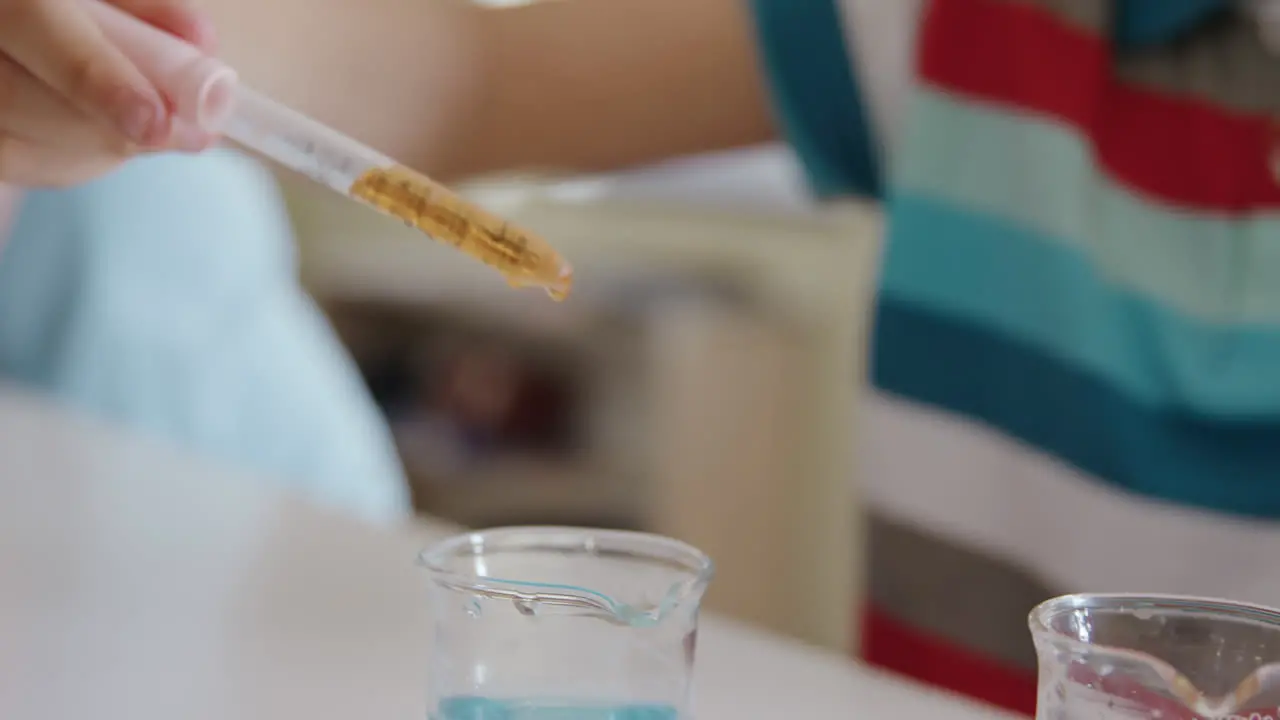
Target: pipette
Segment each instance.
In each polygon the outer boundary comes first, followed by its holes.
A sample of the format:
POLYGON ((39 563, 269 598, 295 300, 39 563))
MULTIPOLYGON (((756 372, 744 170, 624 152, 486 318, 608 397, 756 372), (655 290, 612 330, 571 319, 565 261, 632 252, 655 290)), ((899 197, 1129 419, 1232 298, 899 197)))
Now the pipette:
POLYGON ((172 102, 177 122, 189 123, 209 132, 216 132, 319 183, 395 217, 500 271, 512 287, 540 287, 557 300, 567 297, 572 285, 572 268, 540 237, 515 227, 458 196, 449 189, 349 137, 240 84, 235 72, 223 63, 202 53, 199 49, 100 0, 86 0, 104 32, 172 102))

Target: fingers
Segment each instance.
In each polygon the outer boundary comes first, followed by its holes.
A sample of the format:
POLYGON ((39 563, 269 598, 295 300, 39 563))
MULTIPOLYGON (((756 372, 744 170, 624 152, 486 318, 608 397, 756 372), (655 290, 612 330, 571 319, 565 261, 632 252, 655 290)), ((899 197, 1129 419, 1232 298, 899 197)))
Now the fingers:
POLYGON ((158 92, 120 51, 103 36, 94 20, 81 6, 82 0, 43 0, 39 2, 19 2, 0 0, 0 45, 11 58, 37 79, 49 85, 75 107, 91 117, 107 121, 128 140, 141 146, 151 146, 165 141, 169 135, 171 122, 168 111, 158 92))
MULTIPOLYGON (((85 181, 103 173, 136 153, 138 148, 114 130, 72 106, 70 102, 11 61, 0 56, 0 176, 6 183, 28 186, 61 187, 85 181)), ((175 123, 167 148, 192 152, 200 151, 212 145, 214 137, 190 125, 175 123)))
POLYGON ((206 15, 196 9, 190 0, 111 0, 112 4, 133 15, 198 47, 210 55, 217 51, 216 35, 212 23, 206 15))
POLYGON ((17 136, 34 143, 48 143, 61 146, 66 153, 98 153, 123 154, 129 151, 131 144, 123 135, 78 111, 64 98, 11 61, 0 56, 0 133, 17 136))
MULTIPOLYGON (((76 185, 93 179, 114 169, 134 154, 130 147, 114 152, 106 151, 91 153, 69 151, 61 146, 31 141, 16 135, 0 133, 0 176, 5 184, 31 188, 40 187, 60 188, 76 185)), ((199 143, 199 150, 207 149, 214 140, 205 133, 196 131, 188 142, 193 145, 199 143)))
MULTIPOLYGON (((133 153, 135 146, 118 133, 80 112, 65 99, 12 62, 0 56, 0 133, 17 136, 27 142, 52 145, 64 154, 75 154, 121 156, 133 153)), ((175 123, 168 147, 188 151, 198 151, 210 145, 211 136, 187 125, 175 123)))
MULTIPOLYGON (((97 177, 142 150, 173 149, 197 152, 213 145, 214 137, 174 119, 160 93, 114 45, 104 37, 92 16, 84 11, 83 0, 0 0, 0 180, 23 186, 69 186, 97 177)), ((135 16, 211 52, 215 38, 207 20, 184 0, 110 0, 135 16)))

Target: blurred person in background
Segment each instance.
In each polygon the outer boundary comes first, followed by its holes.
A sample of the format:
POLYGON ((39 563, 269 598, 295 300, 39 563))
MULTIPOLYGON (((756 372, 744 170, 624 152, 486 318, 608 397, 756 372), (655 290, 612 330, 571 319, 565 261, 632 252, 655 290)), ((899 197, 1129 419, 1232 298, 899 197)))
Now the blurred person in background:
POLYGON ((869 575, 860 650, 870 662, 1021 711, 1034 708, 1034 658, 1024 619, 1032 604, 1063 591, 1160 592, 1223 596, 1280 607, 1280 581, 1264 570, 1280 543, 1280 361, 1280 190, 1275 173, 1280 56, 1266 41, 1274 3, 1182 0, 565 0, 490 10, 447 0, 328 0, 208 0, 206 7, 224 39, 223 54, 251 83, 417 167, 447 178, 511 169, 595 171, 784 137, 793 144, 819 197, 858 196, 881 201, 888 223, 872 351, 871 393, 864 399, 858 475, 871 510, 869 575))
MULTIPOLYGON (((86 20, 78 3, 2 0, 0 28, 0 181, 32 189, 0 188, 6 211, 0 236, 0 377, 228 466, 270 478, 312 500, 371 522, 395 522, 410 514, 408 493, 393 443, 354 366, 321 315, 299 285, 289 219, 270 175, 255 163, 224 150, 193 156, 215 140, 172 127, 163 100, 86 20), (186 151, 143 158, 98 179, 137 147, 186 151)), ((210 50, 214 39, 206 21, 184 7, 132 0, 121 5, 210 50)))

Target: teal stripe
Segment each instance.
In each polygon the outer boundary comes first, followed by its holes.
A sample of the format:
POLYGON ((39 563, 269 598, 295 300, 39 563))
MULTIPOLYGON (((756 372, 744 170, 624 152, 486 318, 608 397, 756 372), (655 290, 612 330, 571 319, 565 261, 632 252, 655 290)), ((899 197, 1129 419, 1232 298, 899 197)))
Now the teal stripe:
POLYGON ((863 108, 861 91, 846 46, 841 17, 834 0, 751 0, 763 58, 779 120, 787 137, 805 167, 814 191, 825 196, 854 194, 881 197, 882 181, 871 127, 863 108))
POLYGON ((1084 256, 1111 280, 1189 315, 1217 323, 1280 324, 1280 216, 1274 213, 1238 219, 1187 212, 1138 196, 1098 171, 1086 140, 1065 126, 1036 116, 1016 114, 926 89, 919 91, 895 181, 905 190, 999 217, 1044 240, 1084 256))
MULTIPOLYGON (((885 392, 946 410, 952 414, 998 430, 1113 487, 1190 506, 1269 518, 1280 516, 1280 417, 1211 419, 1166 409, 1154 409, 1134 403, 1106 382, 982 326, 947 318, 909 303, 886 299, 879 307, 873 350, 873 382, 885 392)), ((1077 518, 1087 532, 1088 518, 1077 518)))
POLYGON ((1054 359, 1093 374, 1143 405, 1183 408, 1191 413, 1218 415, 1266 413, 1280 408, 1280 331, 1213 326, 1189 319, 1109 282, 1075 251, 1019 226, 913 194, 903 194, 893 199, 891 232, 882 289, 887 297, 914 303, 939 314, 989 328, 1024 343, 1054 359))
POLYGON ((1116 20, 1115 35, 1118 42, 1129 47, 1140 47, 1173 40, 1191 30, 1211 15, 1227 8, 1227 0, 1122 0, 1116 20))

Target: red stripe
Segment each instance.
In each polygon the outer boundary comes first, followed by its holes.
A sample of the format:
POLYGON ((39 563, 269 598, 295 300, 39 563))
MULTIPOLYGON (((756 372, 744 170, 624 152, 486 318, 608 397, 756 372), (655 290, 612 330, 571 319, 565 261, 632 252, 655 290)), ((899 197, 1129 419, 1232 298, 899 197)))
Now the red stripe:
POLYGON ((868 663, 901 673, 920 681, 969 696, 1013 711, 1031 715, 1035 713, 1037 675, 1032 671, 1008 667, 987 657, 897 621, 884 611, 872 606, 865 609, 862 624, 862 657, 868 663))
POLYGON ((1033 4, 1006 0, 935 0, 922 33, 920 73, 928 83, 959 94, 1051 116, 1071 125, 1087 137, 1105 171, 1123 184, 1168 202, 1206 210, 1240 212, 1280 206, 1280 189, 1269 167, 1273 123, 1267 116, 1239 113, 1188 97, 1179 97, 1123 83, 1110 72, 1113 60, 1109 47, 1101 39, 1033 4))

